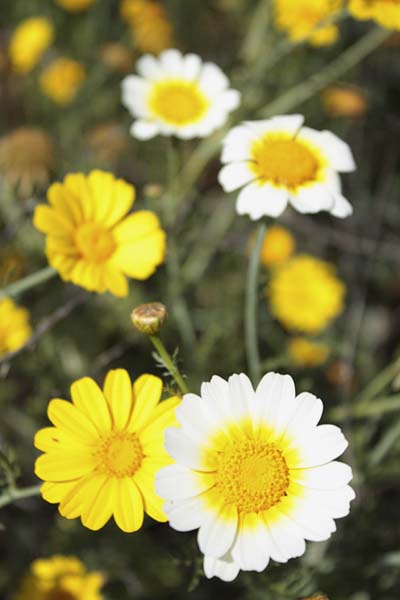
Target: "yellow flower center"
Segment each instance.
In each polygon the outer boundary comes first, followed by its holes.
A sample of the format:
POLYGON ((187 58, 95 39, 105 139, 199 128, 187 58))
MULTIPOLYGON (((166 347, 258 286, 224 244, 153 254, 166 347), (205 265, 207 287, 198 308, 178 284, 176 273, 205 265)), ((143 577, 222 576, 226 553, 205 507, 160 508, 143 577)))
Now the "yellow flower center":
POLYGON ((77 231, 75 239, 76 245, 80 254, 87 260, 95 262, 104 262, 112 255, 116 248, 116 245, 111 231, 106 229, 97 223, 84 223, 77 231))
POLYGON ((169 124, 180 126, 184 126, 199 121, 204 115, 209 105, 209 101, 199 88, 197 83, 183 80, 171 80, 160 82, 155 84, 149 99, 150 111, 157 117, 169 124))
POLYGON ((101 445, 96 450, 95 455, 98 460, 98 470, 112 477, 121 478, 134 475, 141 465, 144 457, 141 444, 138 437, 135 433, 128 433, 123 431, 121 432, 114 432, 102 441, 101 445))
POLYGON ((237 507, 239 513, 259 512, 267 510, 275 505, 286 493, 289 483, 289 471, 281 450, 275 444, 257 440, 246 440, 239 443, 229 445, 220 456, 216 474, 216 489, 224 499, 227 504, 231 504, 237 507))
POLYGON ((253 144, 252 153, 252 168, 256 175, 263 183, 268 181, 278 186, 283 186, 289 188, 294 188, 316 180, 321 163, 318 156, 312 151, 308 145, 300 140, 291 137, 287 137, 282 134, 268 133, 262 139, 258 140, 253 144))

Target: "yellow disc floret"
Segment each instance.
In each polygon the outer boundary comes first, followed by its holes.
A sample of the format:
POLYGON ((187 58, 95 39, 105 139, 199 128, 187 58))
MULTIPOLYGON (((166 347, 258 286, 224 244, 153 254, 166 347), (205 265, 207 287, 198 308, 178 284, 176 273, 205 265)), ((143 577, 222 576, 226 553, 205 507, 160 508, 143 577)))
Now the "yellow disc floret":
POLYGON ((140 441, 136 433, 118 432, 113 432, 103 440, 102 440, 94 454, 98 464, 96 468, 99 472, 103 472, 109 476, 114 476, 118 478, 131 477, 137 472, 142 463, 144 456, 140 441))
POLYGON ((182 126, 197 122, 203 117, 209 106, 209 101, 200 89, 197 83, 184 80, 168 80, 157 83, 153 87, 149 101, 150 110, 154 116, 169 124, 182 126))

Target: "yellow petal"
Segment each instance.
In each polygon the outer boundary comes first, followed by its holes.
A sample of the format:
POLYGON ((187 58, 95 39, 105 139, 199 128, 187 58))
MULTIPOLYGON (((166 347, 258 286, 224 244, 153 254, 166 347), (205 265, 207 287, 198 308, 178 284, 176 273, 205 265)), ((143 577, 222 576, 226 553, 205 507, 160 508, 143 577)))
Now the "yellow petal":
POLYGON ((123 369, 116 369, 108 372, 104 385, 104 394, 110 407, 115 429, 122 429, 126 426, 131 414, 133 404, 131 380, 127 371, 123 369))
POLYGON ((108 264, 104 270, 103 274, 104 278, 104 287, 108 290, 113 294, 118 297, 127 297, 129 289, 127 281, 124 275, 120 271, 115 269, 111 264, 108 264))
POLYGON ((74 174, 68 174, 64 179, 63 186, 64 184, 64 198, 67 200, 68 206, 74 210, 79 206, 79 212, 81 216, 80 220, 83 221, 92 220, 94 212, 91 192, 88 184, 86 176, 80 173, 76 173, 74 174))
POLYGON ((162 389, 162 380, 156 376, 144 374, 135 381, 133 387, 133 400, 134 404, 132 414, 128 426, 128 431, 138 431, 143 428, 152 416, 152 412, 159 402, 161 397, 162 389))
POLYGON ((134 532, 141 528, 144 519, 143 502, 142 496, 133 480, 129 478, 124 478, 115 481, 116 489, 116 494, 114 502, 113 514, 116 523, 121 530, 125 532, 134 532))
POLYGON ((94 218, 96 222, 100 222, 108 228, 112 227, 126 215, 132 206, 134 201, 135 191, 134 187, 120 179, 116 180, 112 174, 98 170, 93 170, 88 177, 88 182, 91 192, 94 211, 94 218))
POLYGON ((76 484, 78 480, 72 480, 74 481, 62 482, 46 482, 41 486, 40 491, 43 499, 50 503, 60 503, 76 484))
POLYGON ((165 452, 164 445, 164 435, 166 427, 175 427, 179 425, 175 415, 175 408, 181 403, 181 398, 176 396, 177 397, 172 397, 160 403, 153 412, 151 421, 140 432, 140 439, 144 453, 151 456, 167 453, 165 452))
POLYGON ((75 225, 82 222, 84 217, 79 199, 80 198, 68 191, 62 183, 55 183, 50 186, 47 194, 49 202, 56 210, 59 213, 68 221, 75 225))
POLYGON ((172 460, 168 457, 166 457, 162 460, 157 460, 146 458, 143 460, 141 468, 135 473, 134 479, 142 494, 144 502, 144 510, 148 515, 157 521, 162 522, 166 522, 167 518, 163 510, 165 500, 156 494, 154 485, 155 475, 159 469, 171 464, 172 460))
POLYGON ((94 380, 88 377, 85 377, 75 382, 71 386, 71 395, 73 402, 77 409, 91 421, 99 433, 103 433, 111 430, 112 424, 110 412, 105 398, 101 390, 94 380))
POLYGON ((65 449, 73 447, 81 451, 85 449, 85 445, 78 439, 70 434, 55 427, 47 427, 40 430, 35 434, 34 441, 34 446, 44 452, 54 449, 65 449))
POLYGON ((112 514, 115 501, 116 492, 115 481, 117 480, 108 479, 100 489, 96 488, 95 493, 91 498, 91 502, 85 503, 81 518, 83 525, 92 530, 100 530, 110 518, 112 514))
POLYGON ((64 497, 59 507, 60 514, 65 517, 71 519, 82 515, 85 509, 94 503, 101 490, 107 485, 107 477, 104 475, 94 474, 90 474, 87 476, 74 483, 74 485, 64 497))
POLYGON ((79 478, 85 476, 94 469, 96 465, 92 456, 88 453, 81 452, 77 450, 68 449, 67 451, 53 450, 40 456, 35 463, 35 474, 41 479, 45 481, 61 482, 79 478))
POLYGON ((38 230, 46 233, 50 233, 54 235, 64 236, 73 231, 73 225, 71 222, 64 218, 62 213, 53 209, 54 208, 44 205, 38 205, 34 211, 33 224, 38 230))
POLYGON ((59 399, 54 399, 49 403, 48 410, 48 416, 51 422, 57 427, 76 437, 79 440, 85 443, 92 443, 98 439, 98 434, 96 429, 91 420, 73 404, 67 401, 59 399))

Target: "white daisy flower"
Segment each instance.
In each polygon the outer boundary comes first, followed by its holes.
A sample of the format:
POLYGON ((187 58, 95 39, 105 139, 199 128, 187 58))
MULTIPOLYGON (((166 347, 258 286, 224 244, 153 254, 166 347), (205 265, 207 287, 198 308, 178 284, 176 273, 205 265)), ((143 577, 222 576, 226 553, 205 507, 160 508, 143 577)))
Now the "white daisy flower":
POLYGON ((245 122, 229 131, 223 142, 222 161, 225 165, 219 173, 219 180, 226 193, 242 188, 238 196, 236 208, 239 215, 248 214, 253 221, 265 216, 278 217, 285 209, 288 202, 301 213, 316 213, 324 209, 337 217, 343 218, 352 214, 352 207, 341 193, 341 185, 338 172, 352 172, 356 168, 352 153, 348 145, 330 131, 317 131, 307 127, 303 127, 304 117, 299 115, 273 117, 267 120, 245 122))
POLYGON ((322 401, 309 393, 301 393, 296 398, 294 382, 290 376, 269 373, 263 377, 255 392, 246 374, 232 375, 227 382, 216 375, 201 387, 201 397, 187 393, 175 412, 181 428, 167 428, 164 446, 177 463, 160 470, 156 477, 156 492, 166 500, 164 510, 172 527, 180 532, 198 529, 198 544, 204 555, 204 569, 207 577, 216 576, 226 581, 234 580, 240 570, 264 571, 271 559, 282 563, 305 553, 305 540, 324 541, 336 530, 334 519, 348 515, 350 501, 356 496, 348 484, 352 477, 350 466, 334 460, 347 448, 347 442, 339 428, 333 425, 318 425, 323 409, 322 401))
POLYGON ((210 62, 203 63, 200 57, 194 54, 182 55, 177 49, 170 49, 161 53, 157 58, 151 55, 145 55, 137 61, 137 70, 140 76, 132 75, 125 77, 122 83, 122 102, 136 119, 130 130, 133 136, 142 140, 147 140, 159 134, 169 136, 173 135, 185 139, 197 137, 205 137, 224 124, 229 113, 238 107, 240 100, 240 92, 229 88, 229 80, 217 65, 210 62))

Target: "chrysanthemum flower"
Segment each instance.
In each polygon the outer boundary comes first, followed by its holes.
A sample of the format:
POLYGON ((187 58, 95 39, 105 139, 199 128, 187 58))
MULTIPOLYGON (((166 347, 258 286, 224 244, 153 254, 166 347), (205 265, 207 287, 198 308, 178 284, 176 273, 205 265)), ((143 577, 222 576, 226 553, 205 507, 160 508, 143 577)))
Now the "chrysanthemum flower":
POLYGON ((317 26, 337 13, 343 8, 343 0, 275 0, 275 21, 276 27, 285 32, 291 41, 296 42, 308 37, 309 44, 317 47, 331 45, 337 41, 339 34, 339 29, 335 24, 319 27, 317 26))
POLYGON ((332 215, 343 218, 353 213, 351 206, 341 193, 341 188, 338 172, 349 172, 355 170, 355 163, 349 146, 328 130, 320 132, 303 126, 304 118, 300 115, 274 117, 270 119, 261 121, 245 122, 231 130, 224 140, 221 160, 225 165, 220 172, 219 180, 226 193, 243 187, 237 199, 237 212, 242 215, 247 213, 253 221, 267 215, 277 218, 285 209, 288 202, 301 213, 316 213, 322 210, 329 211, 332 215))
POLYGON ((142 52, 148 52, 158 54, 162 51, 172 47, 173 43, 173 32, 171 22, 163 5, 153 0, 122 0, 121 5, 121 13, 122 17, 130 26, 135 46, 142 52))
POLYGON ((68 174, 63 182, 51 185, 48 191, 48 198, 51 206, 41 205, 36 208, 34 215, 34 226, 46 234, 46 252, 50 265, 59 271, 61 278, 81 286, 90 291, 102 292, 109 291, 117 296, 126 296, 128 292, 128 285, 126 277, 142 280, 149 278, 163 261, 165 253, 165 233, 161 228, 157 217, 153 212, 141 210, 126 216, 134 201, 135 190, 133 186, 106 172, 95 170, 87 176, 80 174, 68 174))
POLYGON ((131 128, 131 134, 139 139, 149 139, 159 134, 187 139, 197 137, 206 137, 213 131, 224 124, 229 113, 239 105, 240 95, 238 91, 229 89, 229 81, 219 67, 212 63, 202 63, 200 57, 194 54, 182 55, 177 49, 163 51, 158 58, 148 55, 141 57, 137 63, 137 70, 140 76, 127 76, 122 83, 122 102, 136 119, 131 128))
POLYGON ((367 100, 365 95, 362 90, 354 86, 347 85, 335 85, 327 88, 322 94, 322 103, 326 111, 330 114, 337 117, 346 117, 353 118, 361 116, 364 114, 367 108, 367 100))
POLYGON ((100 572, 88 571, 86 567, 78 558, 71 556, 54 555, 48 558, 37 559, 31 564, 30 572, 24 579, 20 589, 15 596, 15 600, 102 600, 103 595, 99 592, 104 582, 104 577, 100 572))
POLYGON ((355 492, 347 485, 352 476, 351 469, 344 464, 333 460, 345 451, 347 443, 339 428, 332 425, 318 425, 323 408, 322 401, 306 391, 296 397, 294 383, 291 376, 267 373, 254 392, 248 377, 243 374, 231 376, 228 382, 216 376, 201 386, 201 397, 188 393, 175 412, 181 427, 167 429, 165 436, 165 447, 177 463, 162 469, 156 476, 156 491, 167 500, 164 508, 171 526, 178 531, 198 530, 198 544, 204 555, 204 569, 207 577, 217 576, 226 581, 234 579, 240 570, 264 571, 270 559, 280 562, 302 555, 305 550, 305 540, 324 541, 335 531, 335 519, 347 515, 355 492))
POLYGON ((86 10, 94 4, 97 0, 55 0, 56 4, 57 4, 65 10, 69 12, 77 13, 86 10))
POLYGON ((35 469, 36 476, 45 481, 41 488, 42 497, 50 503, 59 503, 59 513, 69 519, 80 517, 84 526, 93 530, 101 529, 112 516, 119 527, 126 532, 137 531, 142 525, 145 512, 157 521, 165 521, 161 498, 157 496, 154 487, 154 479, 157 469, 172 463, 163 446, 164 428, 176 424, 174 410, 180 401, 177 396, 161 402, 162 382, 159 378, 151 375, 142 375, 132 385, 128 374, 123 368, 108 372, 102 391, 88 376, 77 381, 71 387, 72 403, 59 399, 53 399, 48 406, 48 416, 54 426, 42 429, 35 435, 35 446, 45 453, 36 460, 35 469))
POLYGON ((353 17, 363 20, 369 19, 373 19, 379 24, 386 28, 400 30, 400 5, 399 0, 350 0, 348 8, 353 17))
POLYGON ((336 317, 343 311, 345 288, 344 283, 336 277, 334 266, 324 261, 308 255, 297 255, 284 264, 273 272, 270 279, 267 292, 272 314, 288 329, 315 335, 322 330, 336 317))
POLYGON ((82 84, 86 77, 86 71, 83 65, 77 61, 66 58, 58 58, 49 64, 42 72, 39 81, 42 92, 57 104, 64 105, 71 103, 75 98, 82 84))
POLYGON ((31 335, 31 328, 29 322, 29 313, 26 309, 16 306, 11 298, 4 298, 0 300, 0 356, 16 351, 24 345, 31 335))
POLYGON ((9 184, 17 190, 24 197, 29 196, 35 188, 42 188, 47 185, 50 173, 54 165, 55 159, 55 147, 52 139, 43 129, 32 127, 19 127, 0 139, 0 170, 9 184))
POLYGON ((287 228, 277 225, 269 227, 263 241, 261 250, 260 261, 264 266, 269 267, 280 264, 289 259, 295 249, 295 240, 290 232, 287 228))
POLYGON ((11 63, 15 71, 22 73, 28 73, 36 66, 43 54, 51 44, 54 38, 54 28, 50 20, 44 17, 31 17, 21 22, 14 31, 10 41, 8 50, 11 63))
POLYGON ((330 352, 329 348, 326 344, 301 337, 295 337, 290 339, 288 345, 288 353, 294 365, 301 367, 317 367, 325 363, 329 356, 330 352))

